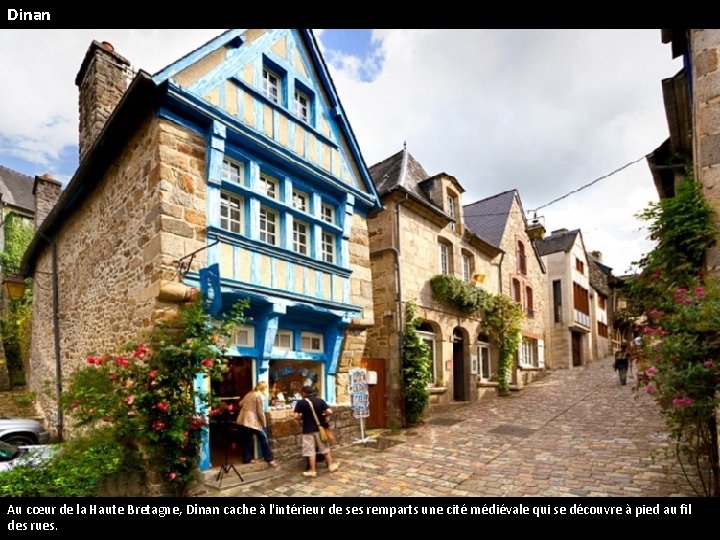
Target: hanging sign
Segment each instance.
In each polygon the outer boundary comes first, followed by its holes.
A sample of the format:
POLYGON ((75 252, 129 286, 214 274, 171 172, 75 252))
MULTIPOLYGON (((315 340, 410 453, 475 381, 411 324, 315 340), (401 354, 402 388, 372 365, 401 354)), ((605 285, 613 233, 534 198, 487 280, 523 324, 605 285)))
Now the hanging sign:
POLYGON ((200 269, 200 286, 203 296, 203 300, 208 311, 212 315, 216 315, 221 311, 222 305, 222 300, 220 282, 220 275, 219 264, 215 263, 205 268, 200 269))

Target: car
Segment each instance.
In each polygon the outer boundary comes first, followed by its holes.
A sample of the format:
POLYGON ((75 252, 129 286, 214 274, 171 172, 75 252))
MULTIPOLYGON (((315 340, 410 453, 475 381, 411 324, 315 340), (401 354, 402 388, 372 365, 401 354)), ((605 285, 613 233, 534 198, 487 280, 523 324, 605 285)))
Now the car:
POLYGON ((0 417, 0 441, 20 446, 29 445, 47 444, 50 438, 50 434, 39 421, 31 419, 0 417))
POLYGON ((33 467, 38 467, 50 460, 55 453, 57 445, 42 445, 20 446, 0 441, 0 473, 11 469, 19 465, 27 465, 33 467))

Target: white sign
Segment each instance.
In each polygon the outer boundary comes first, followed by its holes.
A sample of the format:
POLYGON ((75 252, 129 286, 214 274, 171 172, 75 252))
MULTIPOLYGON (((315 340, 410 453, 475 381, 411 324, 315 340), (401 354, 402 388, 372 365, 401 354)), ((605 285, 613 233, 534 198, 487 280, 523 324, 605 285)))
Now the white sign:
POLYGON ((349 390, 352 410, 354 418, 364 418, 369 416, 368 374, 367 370, 363 368, 351 368, 348 373, 349 377, 349 390))

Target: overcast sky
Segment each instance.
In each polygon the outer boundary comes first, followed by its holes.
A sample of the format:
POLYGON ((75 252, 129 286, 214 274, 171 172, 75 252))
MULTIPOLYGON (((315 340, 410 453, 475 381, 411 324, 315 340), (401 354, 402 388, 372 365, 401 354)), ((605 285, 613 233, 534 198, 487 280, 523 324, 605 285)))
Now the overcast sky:
MULTIPOLYGON (((464 204, 516 187, 526 210, 534 209, 653 151, 667 136, 660 81, 681 69, 680 59, 672 60, 669 46, 661 44, 660 30, 382 30, 317 31, 341 100, 368 166, 396 153, 404 144, 430 175, 445 172, 456 177, 465 188, 464 204)), ((224 30, 6 30, 0 33, 0 71, 3 75, 0 104, 0 164, 30 175, 48 172, 67 183, 77 165, 77 89, 73 82, 90 40, 108 41, 136 67, 154 73, 224 30)), ((599 250, 615 274, 622 274, 651 247, 644 226, 632 216, 658 198, 645 159, 625 170, 538 212, 548 230, 581 228, 587 250, 599 250)))

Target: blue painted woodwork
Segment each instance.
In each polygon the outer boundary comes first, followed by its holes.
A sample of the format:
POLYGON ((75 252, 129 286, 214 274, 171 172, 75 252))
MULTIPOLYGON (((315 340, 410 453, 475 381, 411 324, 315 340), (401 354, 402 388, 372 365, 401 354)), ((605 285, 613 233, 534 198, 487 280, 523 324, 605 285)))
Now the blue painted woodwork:
MULTIPOLYGON (((380 207, 379 199, 314 38, 310 30, 271 30, 246 42, 244 30, 230 30, 154 75, 154 82, 165 87, 164 95, 156 114, 201 136, 207 141, 206 156, 207 243, 220 239, 220 244, 209 247, 206 253, 207 266, 229 273, 214 277, 210 268, 185 274, 184 282, 202 287, 203 292, 213 290, 213 311, 220 314, 241 299, 249 299, 248 322, 254 329, 254 344, 250 347, 232 346, 228 353, 255 358, 255 381, 267 380, 271 359, 321 362, 323 366, 325 398, 332 403, 336 398, 336 373, 345 330, 352 318, 362 315, 360 307, 350 303, 350 242, 353 215, 363 216, 380 207), (224 47, 226 59, 183 88, 172 77, 224 47), (221 192, 227 193, 242 200, 242 221, 239 233, 221 229, 221 192), (273 245, 260 241, 260 209, 264 206, 277 214, 276 231, 279 240, 273 245), (265 97, 262 90, 262 66, 269 68, 281 79, 278 104, 265 97), (307 224, 307 254, 294 252, 293 223, 296 219, 307 224), (323 352, 300 351, 303 331, 322 335, 323 352), (245 176, 237 182, 223 179, 223 160, 230 160, 242 164, 245 176), (294 93, 296 88, 309 98, 309 116, 307 121, 295 116, 294 93), (322 261, 322 233, 332 234, 336 241, 333 263, 322 261), (260 191, 260 173, 270 175, 278 181, 276 199, 260 191), (293 331, 292 350, 274 348, 278 329, 293 331), (306 210, 293 207, 293 189, 308 194, 306 210), (279 38, 286 38, 287 60, 271 49, 279 38), (334 207, 334 223, 322 219, 322 204, 334 207), (247 106, 253 107, 253 123, 245 123, 247 106), (253 72, 253 83, 245 82, 246 65, 253 72), (294 151, 300 135, 305 143, 299 154, 294 151), (205 99, 212 92, 219 107, 205 99), (309 159, 310 144, 314 144, 314 162, 309 159), (307 75, 296 64, 296 51, 307 75), (272 126, 265 126, 267 109, 272 126), (273 127, 270 137, 264 130, 273 127), (237 91, 237 100, 229 103, 237 91)), ((201 466, 209 466, 209 458, 201 466)))

